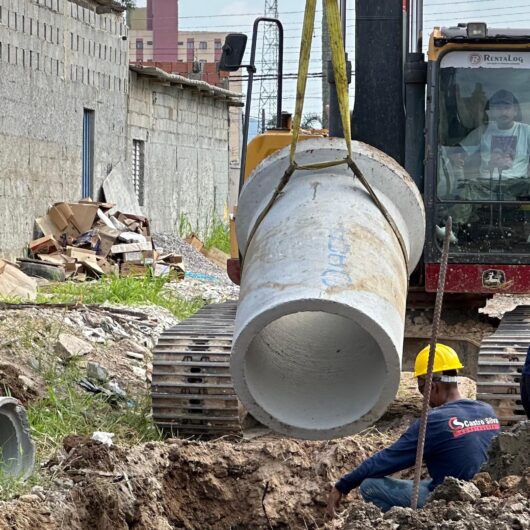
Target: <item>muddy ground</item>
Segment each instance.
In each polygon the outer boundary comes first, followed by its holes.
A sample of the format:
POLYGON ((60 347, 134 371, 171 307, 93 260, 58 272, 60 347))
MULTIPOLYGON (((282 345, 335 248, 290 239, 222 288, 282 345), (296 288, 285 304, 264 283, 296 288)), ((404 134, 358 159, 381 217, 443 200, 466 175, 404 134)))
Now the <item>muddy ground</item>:
MULTIPOLYGON (((385 514, 360 499, 357 492, 352 492, 343 503, 343 510, 333 522, 324 516, 326 497, 335 480, 372 454, 393 442, 420 413, 421 401, 411 374, 404 374, 397 399, 377 424, 361 434, 335 441, 313 442, 281 438, 263 429, 215 441, 197 441, 173 439, 128 447, 124 445, 108 447, 83 436, 69 435, 63 441, 63 447, 40 465, 41 484, 19 498, 0 503, 0 529, 144 530, 195 529, 310 529, 325 528, 330 530, 450 528, 463 529, 530 529, 530 422, 497 441, 487 472, 476 477, 473 484, 448 483, 435 492, 434 499, 419 511, 396 508, 385 514)), ((175 322, 165 310, 143 308, 130 315, 106 309, 54 309, 0 310, 0 373, 3 391, 20 398, 27 406, 44 395, 45 389, 41 363, 55 359, 54 346, 59 333, 70 333, 91 343, 94 349, 80 360, 81 365, 96 361, 109 370, 110 377, 133 396, 145 392, 148 386, 151 359, 148 349, 162 328, 175 322), (134 343, 143 347, 135 351, 134 343)), ((473 381, 464 380, 464 395, 473 397, 475 390, 473 381)), ((411 479, 411 471, 397 475, 411 479)))
MULTIPOLYGON (((314 442, 284 439, 264 430, 249 432, 242 436, 214 441, 197 441, 174 439, 129 447, 117 446, 108 447, 83 436, 67 436, 60 451, 44 464, 40 474, 47 479, 46 486, 36 486, 30 493, 8 502, 0 503, 0 528, 21 530, 50 529, 94 530, 245 529, 287 529, 442 528, 493 528, 492 517, 497 516, 496 528, 529 528, 530 469, 523 475, 520 470, 529 460, 507 461, 501 447, 508 446, 520 454, 520 443, 510 438, 499 445, 497 464, 490 469, 495 481, 487 475, 479 476, 474 497, 459 502, 460 490, 449 491, 447 501, 442 493, 437 500, 418 512, 395 509, 384 515, 376 508, 363 502, 355 491, 343 503, 344 511, 332 522, 324 516, 326 497, 335 480, 370 455, 393 442, 419 413, 420 403, 412 374, 404 374, 398 398, 377 425, 356 436, 334 441, 314 442)), ((465 381, 464 388, 467 395, 474 394, 474 382, 465 381)), ((399 476, 410 478, 410 471, 399 476)), ((530 436, 523 443, 530 444, 530 436)))
POLYGON ((279 438, 269 434, 250 440, 239 439, 204 442, 173 439, 163 443, 149 443, 131 448, 108 447, 83 437, 70 437, 65 440, 64 449, 47 466, 43 472, 55 476, 51 490, 28 495, 0 507, 0 521, 6 528, 29 529, 39 528, 104 529, 159 529, 182 528, 198 529, 295 528, 318 528, 325 524, 324 512, 325 500, 330 486, 340 474, 398 437, 410 419, 406 417, 395 418, 401 413, 396 409, 381 431, 374 428, 360 436, 329 442, 305 442, 279 438))
MULTIPOLYGON (((157 529, 302 529, 309 528, 348 529, 381 528, 385 529, 458 528, 494 529, 530 528, 530 467, 517 475, 499 476, 494 481, 487 472, 477 476, 474 483, 449 483, 435 490, 434 500, 418 511, 396 508, 385 514, 360 500, 356 492, 352 492, 344 503, 344 510, 334 522, 324 517, 325 500, 330 486, 338 476, 396 438, 408 422, 407 418, 393 418, 361 435, 331 442, 312 442, 283 439, 269 434, 252 440, 220 440, 212 443, 171 439, 163 443, 150 443, 130 448, 108 447, 83 437, 68 437, 61 452, 49 465, 47 472, 54 476, 54 486, 48 490, 36 489, 33 493, 0 505, 0 528, 33 529, 157 529)), ((530 428, 527 424, 526 445, 530 439, 530 428)))

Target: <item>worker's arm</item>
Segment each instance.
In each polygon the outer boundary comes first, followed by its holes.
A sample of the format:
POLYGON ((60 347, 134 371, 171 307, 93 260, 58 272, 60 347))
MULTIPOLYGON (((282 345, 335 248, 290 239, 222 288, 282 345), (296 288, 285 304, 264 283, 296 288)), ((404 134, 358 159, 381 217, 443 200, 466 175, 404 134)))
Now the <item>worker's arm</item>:
POLYGON ((485 130, 483 127, 478 127, 472 131, 465 137, 458 144, 463 151, 467 156, 471 155, 479 151, 484 147, 482 144, 486 140, 484 136, 485 130))
POLYGON ((377 453, 365 461, 351 472, 343 477, 335 484, 335 488, 342 494, 346 494, 353 489, 359 486, 365 478, 380 478, 404 469, 411 467, 415 461, 419 427, 419 421, 415 421, 409 428, 393 445, 377 453))

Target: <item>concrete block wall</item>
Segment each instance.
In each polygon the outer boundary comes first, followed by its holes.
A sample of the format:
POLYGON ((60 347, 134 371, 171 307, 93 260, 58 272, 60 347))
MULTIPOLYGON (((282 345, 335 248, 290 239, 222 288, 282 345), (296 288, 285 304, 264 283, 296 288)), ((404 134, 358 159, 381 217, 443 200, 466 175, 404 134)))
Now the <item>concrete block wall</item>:
POLYGON ((143 209, 150 218, 155 231, 178 231, 181 218, 186 218, 198 232, 202 235, 214 216, 222 217, 226 210, 229 193, 229 154, 228 145, 229 123, 229 107, 227 101, 202 94, 193 88, 169 86, 131 71, 130 77, 129 112, 129 144, 132 150, 133 140, 144 140, 145 166, 144 180, 145 202, 143 209))
POLYGON ((94 189, 95 193, 114 165, 126 159, 128 148, 127 135, 128 41, 121 38, 128 34, 122 16, 114 13, 96 14, 95 6, 91 9, 66 0, 0 0, 0 99, 2 108, 0 123, 0 255, 9 256, 19 255, 33 234, 34 218, 44 214, 49 204, 62 200, 76 200, 81 198, 81 181, 83 109, 92 109, 95 114, 94 149, 94 189))

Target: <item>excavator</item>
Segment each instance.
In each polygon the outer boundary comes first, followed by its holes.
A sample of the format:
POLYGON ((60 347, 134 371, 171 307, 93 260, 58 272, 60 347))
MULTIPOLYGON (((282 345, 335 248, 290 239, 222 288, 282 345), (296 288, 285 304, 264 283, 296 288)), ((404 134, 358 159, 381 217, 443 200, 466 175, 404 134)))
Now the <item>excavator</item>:
MULTIPOLYGON (((406 259, 420 245, 417 263, 410 269, 403 311, 412 323, 416 314, 431 315, 437 287, 446 218, 453 217, 443 316, 447 329, 454 323, 487 321, 478 310, 495 294, 530 294, 530 102, 530 29, 496 28, 482 22, 465 22, 453 27, 435 27, 429 39, 426 59, 423 50, 422 0, 356 0, 355 99, 351 118, 355 160, 365 173, 384 173, 387 167, 407 185, 393 195, 408 195, 413 204, 420 197, 426 231, 409 230, 410 243, 397 237, 406 259)), ((272 172, 283 173, 293 133, 290 115, 282 113, 283 29, 280 20, 261 17, 255 21, 249 65, 242 65, 247 36, 239 33, 227 35, 219 68, 230 71, 245 67, 249 78, 247 96, 240 187, 240 205, 231 222, 232 252, 227 266, 230 279, 241 286, 241 301, 208 306, 162 334, 154 351, 152 390, 153 419, 160 428, 179 435, 220 435, 241 430, 241 403, 263 422, 284 433, 302 437, 328 438, 355 432, 328 424, 314 437, 310 428, 319 419, 305 405, 318 410, 322 395, 313 401, 306 386, 319 387, 320 379, 306 371, 312 357, 289 357, 296 350, 289 327, 277 325, 268 335, 255 335, 244 344, 261 356, 274 349, 276 355, 270 364, 247 359, 241 367, 231 356, 241 357, 242 335, 256 323, 246 316, 253 307, 269 305, 266 295, 255 296, 252 283, 259 283, 300 242, 294 241, 285 249, 280 239, 268 248, 265 238, 248 228, 248 218, 277 232, 291 222, 296 212, 282 213, 291 181, 286 185, 277 202, 258 217, 260 194, 267 195, 272 172), (263 23, 276 24, 279 36, 277 125, 247 143, 258 26, 263 23), (297 370, 306 375, 290 378, 285 389, 282 382, 297 370), (296 388, 308 393, 297 403, 296 388), (252 245, 262 245, 249 257, 252 245), (302 417, 305 423, 288 429, 302 417), (253 186, 254 199, 247 199, 253 186)), ((477 398, 491 403, 503 424, 508 425, 525 418, 519 395, 519 379, 530 340, 530 306, 520 306, 504 316, 480 342, 463 334, 446 332, 441 338, 461 354, 465 367, 463 374, 477 381, 477 398)), ((337 72, 330 64, 329 131, 297 131, 305 160, 313 157, 324 141, 325 156, 345 134, 339 106, 337 72)), ((360 396, 350 394, 341 371, 380 371, 380 380, 360 377, 353 384, 368 395, 394 363, 385 356, 386 368, 374 358, 356 366, 344 364, 329 376, 326 364, 318 365, 324 386, 355 402, 360 396)), ((327 332, 311 335, 317 321, 330 330, 327 344, 337 345, 345 330, 332 309, 310 309, 313 320, 295 321, 305 306, 299 304, 287 322, 300 330, 299 341, 307 350, 327 332)), ((398 333, 401 369, 410 369, 415 354, 429 342, 429 336, 415 331, 411 325, 402 338, 398 333)), ((299 280, 286 261, 280 272, 291 280, 269 278, 267 285, 280 297, 299 280)), ((354 428, 358 430, 382 414, 385 408, 375 394, 369 405, 375 414, 359 405, 358 416, 367 419, 354 428)), ((359 243, 334 235, 327 247, 348 249, 359 243)), ((312 184, 315 198, 327 181, 317 179, 324 169, 318 169, 312 184)), ((346 0, 340 1, 342 41, 346 34, 346 0)), ((347 273, 338 267, 331 270, 334 282, 347 273)), ((335 251, 333 266, 344 264, 345 257, 335 251)), ((385 181, 380 181, 374 195, 384 197, 385 181)), ((310 235, 307 256, 312 254, 317 236, 310 235)), ((388 218, 388 208, 378 205, 383 221, 388 218)), ((345 64, 346 78, 351 79, 351 64, 345 64)), ((303 260, 297 265, 300 276, 305 273, 303 260)), ((378 329, 371 336, 383 343, 378 329)), ((371 342, 359 333, 354 340, 371 342)), ((409 217, 422 224, 411 209, 409 217)), ((391 401, 396 387, 386 393, 391 401)), ((306 236, 300 223, 300 240, 306 236)))

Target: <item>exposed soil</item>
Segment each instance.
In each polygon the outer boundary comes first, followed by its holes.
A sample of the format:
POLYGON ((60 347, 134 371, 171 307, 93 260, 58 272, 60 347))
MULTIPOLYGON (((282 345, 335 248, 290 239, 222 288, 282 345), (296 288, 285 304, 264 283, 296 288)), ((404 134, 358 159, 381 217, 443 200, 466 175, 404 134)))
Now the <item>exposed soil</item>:
MULTIPOLYGON (((364 503, 355 490, 348 496, 337 519, 330 521, 324 515, 327 494, 336 479, 374 453, 394 442, 420 412, 421 400, 412 374, 403 374, 400 390, 395 401, 376 425, 361 434, 335 441, 315 442, 286 439, 268 433, 214 441, 171 440, 128 447, 107 446, 74 433, 63 440, 63 447, 42 469, 43 485, 13 501, 0 503, 0 529, 33 530, 69 529, 73 530, 270 529, 325 529, 329 530, 450 528, 455 529, 530 529, 530 423, 523 423, 514 431, 501 436, 493 449, 490 464, 470 483, 448 482, 436 490, 433 500, 420 510, 395 508, 383 515, 375 506, 364 503)), ((38 309, 29 311, 0 311, 0 374, 5 390, 27 404, 43 395, 44 387, 38 364, 43 359, 55 359, 53 345, 60 330, 87 339, 87 330, 103 329, 107 335, 103 342, 93 341, 94 351, 78 362, 100 362, 130 393, 146 391, 147 381, 133 367, 144 369, 149 374, 150 354, 144 350, 135 351, 144 358, 126 356, 137 342, 147 347, 168 316, 162 309, 159 317, 150 314, 143 318, 115 318, 104 312, 77 310, 69 312, 38 309)), ((474 397, 475 383, 463 379, 462 388, 464 395, 474 397)), ((486 326, 479 325, 477 336, 486 331, 486 326)), ((396 476, 411 478, 410 470, 396 476)))
MULTIPOLYGON (((349 494, 342 517, 330 522, 324 515, 326 498, 331 486, 340 475, 362 462, 365 458, 393 442, 407 427, 419 411, 419 401, 412 376, 405 373, 398 398, 378 424, 361 434, 339 440, 323 442, 298 441, 267 434, 251 439, 224 439, 207 442, 173 439, 163 443, 149 443, 129 448, 109 447, 82 436, 70 435, 63 440, 63 448, 42 472, 53 480, 42 498, 36 495, 27 495, 9 503, 0 504, 0 528, 15 528, 19 530, 41 528, 45 530, 62 528, 95 530, 128 529, 144 530, 195 529, 309 529, 375 528, 381 526, 384 517, 377 509, 362 502, 356 491, 349 494)), ((421 528, 425 518, 416 520, 413 515, 409 528, 421 528)), ((490 486, 497 491, 501 493, 501 486, 490 486)))
MULTIPOLYGON (((61 456, 51 472, 58 474, 54 484, 63 484, 50 493, 47 501, 34 502, 40 506, 25 520, 17 521, 17 529, 41 528, 98 529, 167 529, 171 528, 208 529, 247 529, 269 528, 269 522, 273 528, 315 528, 323 526, 325 500, 330 486, 341 472, 359 463, 370 454, 396 439, 406 424, 379 431, 374 429, 364 435, 333 442, 303 442, 268 436, 248 441, 227 441, 201 442, 170 439, 169 443, 149 443, 126 451, 88 441, 76 440, 68 455, 61 456), (48 511, 51 515, 44 525, 41 514, 48 511)), ((19 500, 0 507, 0 523, 9 524, 8 516, 17 507, 24 508, 23 501, 19 500)))
POLYGON ((530 421, 518 423, 514 428, 507 432, 503 432, 493 440, 491 448, 491 458, 484 468, 495 480, 499 480, 503 477, 524 474, 525 470, 530 469, 530 421))
MULTIPOLYGON (((325 500, 331 485, 339 475, 397 438, 408 422, 403 420, 399 425, 383 424, 360 435, 330 442, 297 441, 269 435, 249 441, 222 440, 210 442, 170 440, 165 443, 149 443, 127 450, 103 445, 81 437, 65 440, 66 453, 61 455, 54 469, 55 487, 48 491, 44 500, 35 495, 27 495, 13 502, 0 504, 0 528, 33 529, 133 529, 138 530, 201 529, 291 529, 320 528, 352 530, 369 528, 388 529, 460 528, 493 529, 530 528, 530 467, 521 474, 493 480, 488 473, 481 473, 470 483, 449 479, 433 493, 433 498, 422 510, 395 508, 383 515, 375 506, 366 504, 353 491, 344 503, 344 510, 336 520, 330 521, 324 517, 325 500)), ((491 457, 501 460, 506 454, 491 457)))
POLYGON ((527 498, 519 494, 508 498, 502 498, 491 497, 481 498, 475 503, 456 501, 436 501, 429 503, 422 509, 415 511, 409 508, 394 507, 384 515, 374 506, 358 502, 348 510, 343 530, 362 530, 375 527, 379 530, 408 530, 431 529, 478 530, 509 530, 530 528, 530 502, 527 498))
POLYGON ((25 406, 39 396, 43 391, 43 386, 40 381, 34 381, 31 371, 21 368, 14 364, 0 363, 0 395, 13 397, 19 400, 25 406))
POLYGON ((514 309, 519 305, 530 305, 530 297, 522 295, 505 295, 497 294, 489 300, 484 308, 479 312, 481 312, 493 318, 501 318, 505 313, 514 309))

